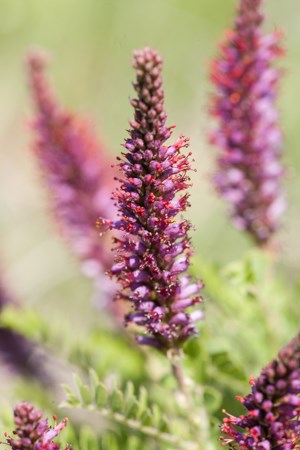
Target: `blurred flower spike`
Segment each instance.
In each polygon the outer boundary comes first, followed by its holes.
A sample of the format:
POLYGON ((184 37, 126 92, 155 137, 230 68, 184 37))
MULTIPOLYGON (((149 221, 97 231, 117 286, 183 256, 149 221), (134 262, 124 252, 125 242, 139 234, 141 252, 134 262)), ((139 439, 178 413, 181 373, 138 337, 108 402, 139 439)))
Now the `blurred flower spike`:
POLYGON ((213 180, 217 190, 230 206, 233 224, 238 228, 249 233, 259 246, 265 246, 280 225, 280 218, 285 209, 285 202, 281 191, 280 182, 283 175, 283 170, 280 160, 282 144, 282 135, 278 123, 278 114, 274 105, 277 95, 278 83, 281 72, 272 65, 283 53, 280 43, 280 33, 276 31, 265 36, 261 28, 264 18, 260 11, 262 0, 241 0, 234 27, 230 30, 220 48, 220 56, 212 63, 211 78, 216 90, 212 100, 211 114, 216 120, 216 126, 211 135, 211 142, 219 148, 218 169, 213 180))
POLYGON ((238 397, 248 413, 237 417, 229 415, 223 419, 222 431, 227 437, 221 438, 223 445, 228 445, 232 449, 245 450, 249 449, 266 450, 290 450, 300 448, 300 350, 300 333, 290 343, 279 352, 278 357, 263 369, 257 380, 251 379, 252 393, 243 398, 238 397))
POLYGON ((171 135, 171 127, 166 127, 166 114, 164 110, 164 94, 161 75, 163 60, 156 51, 146 47, 142 51, 134 51, 133 64, 137 77, 134 88, 138 97, 130 100, 135 112, 134 118, 130 123, 129 138, 125 139, 123 158, 119 158, 118 166, 123 176, 118 180, 120 184, 114 193, 114 197, 119 213, 119 220, 107 223, 111 228, 120 232, 115 239, 116 260, 111 270, 112 275, 119 281, 120 288, 117 295, 117 299, 131 302, 134 310, 126 316, 126 322, 144 327, 145 332, 137 337, 139 343, 155 347, 165 352, 169 349, 179 348, 188 338, 196 333, 195 322, 203 317, 200 310, 187 314, 186 309, 202 300, 198 294, 201 284, 191 282, 187 273, 191 252, 188 234, 191 224, 185 219, 175 217, 189 207, 187 190, 191 183, 187 174, 191 169, 189 160, 191 153, 185 154, 181 151, 188 146, 188 139, 181 136, 172 146, 163 145, 171 135))
MULTIPOLYGON (((13 431, 14 437, 6 436, 7 445, 13 450, 62 450, 62 447, 53 441, 58 435, 67 425, 67 419, 62 420, 59 424, 51 428, 48 424, 48 419, 42 419, 42 413, 34 408, 31 404, 24 402, 17 405, 14 410, 14 421, 17 428, 13 431)), ((64 450, 71 450, 69 444, 64 450)))
POLYGON ((36 116, 33 123, 36 155, 44 177, 44 181, 51 197, 52 205, 56 220, 74 253, 80 257, 83 263, 83 269, 86 275, 96 278, 103 274, 103 270, 111 266, 111 254, 108 236, 99 238, 99 233, 96 228, 96 221, 99 216, 104 214, 111 219, 115 216, 111 193, 113 186, 113 178, 110 160, 105 153, 103 148, 96 140, 89 125, 79 117, 66 111, 59 105, 49 87, 45 73, 46 65, 45 55, 37 51, 32 51, 27 58, 31 88, 36 110, 36 116))

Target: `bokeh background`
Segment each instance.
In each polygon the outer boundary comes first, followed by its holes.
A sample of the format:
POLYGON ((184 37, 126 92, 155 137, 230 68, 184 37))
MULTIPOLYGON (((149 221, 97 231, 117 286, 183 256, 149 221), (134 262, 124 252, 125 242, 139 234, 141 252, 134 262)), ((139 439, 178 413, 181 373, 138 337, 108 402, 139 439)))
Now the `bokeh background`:
MULTIPOLYGON (((32 110, 24 62, 27 51, 33 47, 42 47, 51 55, 51 74, 58 96, 66 106, 90 118, 95 123, 99 136, 113 156, 120 151, 132 114, 128 99, 134 93, 131 86, 134 76, 130 63, 132 51, 147 45, 157 48, 164 58, 164 78, 169 124, 177 124, 175 133, 190 136, 197 172, 193 177, 190 216, 195 226, 193 236, 195 249, 202 259, 222 264, 240 257, 251 245, 246 238, 232 228, 225 214, 225 207, 215 194, 209 182, 216 150, 207 144, 208 123, 207 110, 211 88, 208 79, 209 64, 217 52, 217 44, 224 32, 231 24, 236 1, 230 0, 0 0, 0 259, 3 275, 17 299, 37 311, 54 324, 72 329, 77 336, 85 332, 91 320, 98 320, 91 307, 92 286, 81 274, 79 265, 61 239, 48 213, 47 194, 43 188, 31 147, 31 134, 29 124, 32 110)), ((299 106, 300 90, 300 2, 296 0, 266 1, 267 29, 282 28, 285 32, 286 57, 280 62, 284 72, 278 105, 285 137, 283 152, 286 169, 285 189, 289 205, 278 240, 280 247, 280 264, 291 282, 297 278, 300 261, 300 206, 299 202, 300 184, 300 110, 299 106)), ((0 386, 0 397, 5 395, 5 385, 0 386)))

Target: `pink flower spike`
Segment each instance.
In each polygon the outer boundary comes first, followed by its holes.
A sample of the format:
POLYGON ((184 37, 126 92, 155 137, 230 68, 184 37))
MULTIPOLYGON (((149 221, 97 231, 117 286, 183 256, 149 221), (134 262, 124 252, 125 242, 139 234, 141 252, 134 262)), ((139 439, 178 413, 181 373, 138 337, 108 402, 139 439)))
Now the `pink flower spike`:
POLYGON ((33 125, 35 153, 49 192, 53 211, 56 221, 73 252, 81 259, 85 273, 95 279, 102 278, 103 274, 111 265, 112 257, 108 235, 101 235, 101 226, 96 227, 96 222, 100 215, 112 220, 115 216, 115 210, 110 193, 114 185, 111 161, 104 149, 97 141, 90 125, 79 117, 67 111, 59 104, 51 90, 45 73, 47 64, 45 56, 39 52, 33 52, 27 57, 29 77, 36 114, 33 125))
POLYGON ((134 109, 134 119, 130 123, 129 137, 125 140, 123 157, 119 159, 119 168, 122 175, 119 180, 119 186, 113 194, 119 213, 118 221, 111 222, 111 228, 116 231, 115 244, 116 258, 111 270, 111 275, 115 277, 119 283, 117 298, 131 302, 133 311, 126 316, 126 322, 143 328, 145 335, 136 337, 139 343, 157 348, 165 353, 170 349, 180 348, 187 339, 197 333, 195 322, 202 318, 202 312, 187 314, 186 309, 202 301, 198 294, 201 283, 192 283, 187 273, 190 263, 191 247, 188 233, 191 227, 190 222, 178 216, 189 207, 187 188, 191 185, 188 174, 191 169, 190 160, 191 153, 184 153, 189 141, 181 135, 171 147, 165 145, 173 130, 165 124, 167 117, 164 108, 164 94, 161 75, 163 62, 157 51, 147 48, 134 52, 133 65, 136 72, 136 81, 133 85, 137 96, 130 101, 134 109))
POLYGON ((300 332, 291 342, 281 349, 276 359, 267 365, 256 380, 252 379, 251 384, 252 392, 244 397, 237 397, 248 413, 237 417, 226 413, 228 417, 223 419, 222 431, 225 436, 221 438, 223 445, 228 445, 231 450, 259 450, 266 449, 291 450, 299 448, 300 423, 300 332))
POLYGON ((278 122, 278 115, 275 104, 281 72, 273 65, 283 52, 280 46, 280 37, 277 31, 265 36, 262 29, 264 17, 260 11, 262 0, 240 0, 238 11, 233 29, 225 38, 220 49, 220 56, 212 63, 211 80, 215 88, 210 112, 215 122, 215 127, 210 136, 211 143, 218 147, 217 169, 213 179, 214 186, 230 207, 232 222, 235 227, 248 233, 260 247, 267 245, 275 232, 280 226, 280 219, 286 207, 280 184, 284 171, 281 163, 282 135, 278 122))

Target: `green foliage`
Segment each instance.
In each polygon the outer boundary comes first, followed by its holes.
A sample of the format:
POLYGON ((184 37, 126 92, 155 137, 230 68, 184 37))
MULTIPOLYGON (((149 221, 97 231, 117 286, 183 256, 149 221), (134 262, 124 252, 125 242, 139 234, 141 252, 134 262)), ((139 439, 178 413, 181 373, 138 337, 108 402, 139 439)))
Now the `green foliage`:
POLYGON ((40 339, 43 331, 42 323, 41 319, 34 311, 27 309, 21 309, 9 306, 7 306, 1 311, 0 320, 0 326, 11 328, 25 336, 31 339, 40 339))
POLYGON ((116 377, 111 377, 104 383, 100 382, 98 376, 94 370, 90 370, 89 384, 85 384, 79 376, 75 375, 75 381, 77 392, 67 386, 64 387, 67 395, 67 401, 61 406, 68 406, 74 408, 83 408, 89 410, 96 411, 104 418, 112 422, 127 428, 139 435, 143 435, 148 439, 152 439, 163 444, 172 445, 172 448, 190 449, 197 448, 195 443, 182 440, 172 432, 172 421, 164 414, 159 406, 149 401, 147 390, 142 386, 136 394, 132 382, 127 382, 123 391, 116 377))
MULTIPOLYGON (((12 308, 5 309, 0 317, 1 325, 9 326, 33 340, 40 343, 52 352, 50 367, 55 367, 59 358, 67 362, 60 378, 69 381, 70 372, 82 373, 82 378, 75 374, 75 388, 65 387, 67 399, 64 405, 70 409, 70 424, 62 435, 65 443, 70 442, 75 450, 116 450, 121 449, 136 450, 177 449, 214 450, 220 447, 218 440, 222 409, 239 413, 242 407, 234 400, 235 394, 243 395, 249 391, 248 379, 251 374, 257 374, 261 368, 293 334, 300 319, 294 300, 299 292, 299 286, 290 285, 280 276, 270 257, 259 251, 250 251, 242 258, 221 268, 198 258, 194 260, 193 272, 205 280, 205 321, 199 324, 199 337, 192 338, 184 346, 183 366, 187 376, 188 403, 178 390, 167 360, 156 352, 138 347, 126 332, 92 321, 91 326, 77 334, 70 326, 48 321, 37 312, 12 308), (83 410, 78 418, 73 412, 79 409, 83 410)), ((15 398, 25 398, 51 414, 58 414, 54 405, 58 395, 51 390, 47 391, 27 382, 20 382, 15 390, 15 398)), ((2 432, 12 429, 8 412, 2 432)))
POLYGON ((200 338, 192 340, 186 344, 184 350, 189 359, 187 365, 193 370, 195 379, 200 383, 211 382, 212 379, 221 384, 232 386, 234 384, 237 390, 245 388, 245 383, 247 380, 247 376, 241 365, 237 359, 235 353, 225 348, 222 342, 214 341, 206 328, 203 332, 200 338), (196 365, 201 361, 201 367, 196 365))
POLYGON ((145 355, 132 339, 124 333, 110 333, 98 326, 91 329, 85 338, 80 340, 72 339, 69 353, 70 355, 70 362, 79 366, 86 372, 88 367, 93 367, 97 373, 104 376, 111 367, 116 373, 121 373, 124 378, 134 380, 137 382, 142 379, 145 374, 145 355))
POLYGON ((296 333, 300 320, 300 310, 295 308, 295 302, 296 294, 293 286, 289 285, 278 272, 272 261, 272 257, 259 250, 251 250, 241 259, 221 268, 198 257, 194 260, 193 272, 205 280, 205 301, 207 333, 212 337, 211 341, 215 347, 221 341, 221 346, 231 353, 230 359, 235 358, 248 374, 258 373, 263 365, 277 354, 278 349, 296 333))

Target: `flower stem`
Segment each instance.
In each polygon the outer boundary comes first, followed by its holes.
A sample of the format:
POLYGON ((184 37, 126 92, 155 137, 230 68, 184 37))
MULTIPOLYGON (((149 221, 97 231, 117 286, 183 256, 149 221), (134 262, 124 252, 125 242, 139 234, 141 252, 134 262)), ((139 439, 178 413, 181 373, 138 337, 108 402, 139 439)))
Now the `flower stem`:
POLYGON ((186 378, 184 372, 183 367, 181 363, 181 353, 179 349, 170 349, 167 355, 170 361, 173 375, 176 380, 178 387, 179 390, 182 395, 185 399, 187 406, 189 406, 190 401, 189 396, 187 390, 186 382, 186 378))
POLYGON ((199 437, 197 440, 199 444, 199 450, 215 450, 210 440, 209 425, 209 421, 204 403, 202 390, 197 385, 197 393, 201 392, 201 399, 196 405, 190 392, 193 385, 192 381, 186 377, 182 363, 182 354, 181 350, 175 348, 168 351, 167 356, 170 362, 173 375, 176 380, 180 394, 181 394, 182 401, 180 406, 183 408, 190 426, 191 431, 194 435, 196 432, 199 437))

